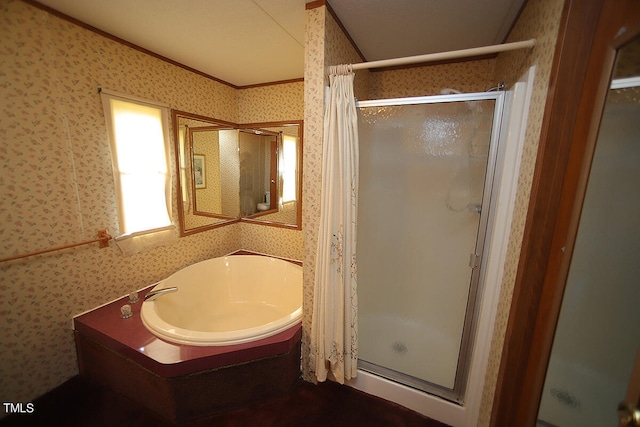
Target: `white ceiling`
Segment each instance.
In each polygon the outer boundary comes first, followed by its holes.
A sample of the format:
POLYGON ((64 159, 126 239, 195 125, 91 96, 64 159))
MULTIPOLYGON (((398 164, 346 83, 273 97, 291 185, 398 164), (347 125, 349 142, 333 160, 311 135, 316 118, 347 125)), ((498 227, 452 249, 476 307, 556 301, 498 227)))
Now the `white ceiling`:
MULTIPOLYGON (((309 0, 38 0, 40 3, 129 42, 234 85, 239 86, 302 78, 304 62, 305 5, 309 0)), ((331 6, 367 60, 387 59, 496 44, 502 42, 525 0, 328 0, 331 6)))
POLYGON ((525 0, 329 0, 330 4, 360 50, 368 61, 396 58, 499 44, 504 41, 525 0))

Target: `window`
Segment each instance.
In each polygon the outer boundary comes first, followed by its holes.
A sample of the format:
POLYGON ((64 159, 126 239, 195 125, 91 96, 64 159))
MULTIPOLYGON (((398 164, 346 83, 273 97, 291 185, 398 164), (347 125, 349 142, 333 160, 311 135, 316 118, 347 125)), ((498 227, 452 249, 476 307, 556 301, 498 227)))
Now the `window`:
POLYGON ((297 155, 296 138, 285 135, 283 137, 283 168, 282 172, 283 188, 282 195, 283 203, 296 201, 297 193, 296 189, 297 187, 296 183, 297 155))
POLYGON ((119 235, 134 235, 162 229, 172 225, 171 218, 170 173, 168 165, 168 145, 167 132, 168 114, 167 107, 149 102, 101 90, 112 156, 118 209, 119 235))
POLYGON ((188 155, 187 152, 187 146, 186 142, 188 138, 189 129, 187 124, 182 126, 178 133, 179 154, 180 182, 182 198, 182 203, 186 205, 189 201, 187 183, 189 182, 187 179, 187 164, 186 164, 188 155))

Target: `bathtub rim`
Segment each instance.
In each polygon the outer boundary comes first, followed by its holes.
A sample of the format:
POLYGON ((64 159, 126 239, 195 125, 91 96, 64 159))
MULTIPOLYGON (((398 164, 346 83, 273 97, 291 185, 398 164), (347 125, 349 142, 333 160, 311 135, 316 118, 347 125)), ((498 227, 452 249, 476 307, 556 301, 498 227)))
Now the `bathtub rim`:
MULTIPOLYGON (((302 323, 303 301, 294 312, 273 321, 254 327, 222 332, 196 331, 177 327, 163 320, 157 313, 155 309, 155 300, 141 302, 140 318, 144 327, 150 332, 159 338, 175 344, 198 346, 224 346, 248 343, 271 337, 302 323)), ((149 288, 149 291, 163 289, 171 278, 179 272, 192 266, 218 259, 232 259, 238 257, 252 258, 257 257, 267 258, 279 262, 287 262, 302 270, 302 266, 293 261, 267 255, 251 253, 229 255, 207 259, 187 266, 177 271, 149 288)), ((301 291, 304 283, 301 283, 301 291)))
POLYGON ((157 325, 165 327, 165 329, 173 330, 186 338, 182 338, 176 335, 166 333, 162 328, 149 324, 145 319, 145 304, 153 304, 155 301, 147 301, 143 303, 140 316, 143 326, 159 338, 177 344, 199 346, 224 346, 247 343, 256 341, 276 335, 296 325, 301 323, 302 315, 302 307, 298 308, 293 314, 286 316, 288 319, 286 323, 282 324, 278 321, 271 322, 265 325, 278 323, 277 326, 268 326, 265 331, 265 326, 262 326, 226 332, 209 332, 193 331, 176 327, 164 321, 157 315, 153 309, 147 316, 156 319, 157 325))

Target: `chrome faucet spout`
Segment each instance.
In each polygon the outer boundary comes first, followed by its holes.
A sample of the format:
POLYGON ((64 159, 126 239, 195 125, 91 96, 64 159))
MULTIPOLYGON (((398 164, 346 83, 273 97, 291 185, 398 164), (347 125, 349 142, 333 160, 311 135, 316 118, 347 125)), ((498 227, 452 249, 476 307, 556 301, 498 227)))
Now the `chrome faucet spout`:
POLYGON ((178 287, 169 287, 167 288, 159 289, 151 291, 144 296, 144 301, 152 301, 154 300, 158 297, 165 294, 170 293, 176 292, 178 291, 178 287))

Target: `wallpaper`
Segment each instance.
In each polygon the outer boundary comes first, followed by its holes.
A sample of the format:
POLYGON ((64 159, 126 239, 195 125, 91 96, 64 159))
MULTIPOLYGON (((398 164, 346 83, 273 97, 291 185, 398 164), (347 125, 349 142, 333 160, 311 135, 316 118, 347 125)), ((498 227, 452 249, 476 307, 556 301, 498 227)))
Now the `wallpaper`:
POLYGON ((306 10, 305 21, 305 58, 304 119, 303 172, 303 195, 302 214, 304 255, 303 262, 303 303, 302 370, 303 378, 309 381, 315 381, 309 370, 309 336, 312 318, 314 285, 316 248, 320 211, 321 187, 322 145, 324 104, 324 67, 325 23, 326 9, 325 6, 306 10))
POLYGON ((270 85, 243 89, 238 91, 238 119, 234 122, 244 124, 295 120, 299 120, 303 119, 304 111, 304 82, 292 82, 275 85, 270 85))
POLYGON ((384 71, 371 71, 370 99, 396 98, 412 96, 440 95, 442 89, 448 88, 464 92, 482 92, 496 86, 499 82, 494 79, 495 59, 477 61, 461 62, 449 64, 423 66, 384 71))
POLYGON ((303 234, 298 230, 279 227, 274 227, 245 223, 241 223, 242 231, 240 238, 241 242, 240 247, 253 252, 267 254, 275 254, 279 257, 294 260, 301 260, 303 257, 299 248, 303 245, 303 234))
POLYGON ((236 217, 240 216, 240 172, 238 152, 238 140, 239 132, 236 128, 231 130, 223 130, 219 131, 219 136, 221 155, 223 160, 220 164, 221 178, 224 183, 221 193, 222 213, 229 216, 236 217))
POLYGON ((277 212, 261 216, 258 218, 262 220, 273 221, 278 222, 284 224, 296 224, 297 218, 297 204, 296 200, 291 202, 285 203, 281 206, 277 212))
MULTIPOLYGON (((303 86, 301 82, 239 90, 178 67, 102 36, 17 0, 0 0, 0 163, 3 172, 0 176, 0 257, 8 256, 96 238, 98 229, 116 230, 117 220, 112 170, 102 107, 98 87, 168 104, 171 108, 232 122, 258 122, 302 119, 303 86)), ((4 402, 29 402, 78 373, 71 323, 72 316, 153 283, 190 264, 241 249, 247 249, 294 259, 302 259, 302 231, 239 223, 179 239, 173 244, 125 257, 113 244, 102 250, 96 244, 0 264, 0 324, 4 332, 0 347, 0 399, 4 402)), ((174 181, 174 217, 177 221, 176 185, 174 181)))
POLYGON ((203 184, 203 188, 196 188, 195 192, 196 210, 213 213, 222 213, 222 198, 221 193, 222 183, 220 162, 221 154, 218 131, 192 131, 193 145, 193 150, 194 156, 203 156, 204 170, 200 172, 204 175, 203 184))

